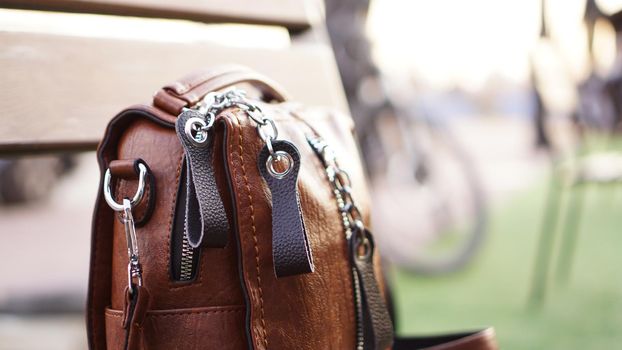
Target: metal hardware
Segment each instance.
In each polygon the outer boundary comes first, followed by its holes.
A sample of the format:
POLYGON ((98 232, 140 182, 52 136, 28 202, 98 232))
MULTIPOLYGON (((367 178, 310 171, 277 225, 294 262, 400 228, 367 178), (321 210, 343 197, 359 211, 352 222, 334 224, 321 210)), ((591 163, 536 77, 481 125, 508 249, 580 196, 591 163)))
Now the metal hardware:
POLYGON ((185 234, 184 233, 182 240, 182 246, 180 266, 180 270, 179 281, 187 281, 191 279, 193 274, 193 265, 194 251, 192 247, 191 247, 185 234))
POLYGON ((246 91, 233 87, 222 92, 210 92, 198 103, 193 108, 206 117, 199 129, 199 123, 192 118, 186 123, 185 132, 191 141, 199 145, 203 144, 207 138, 207 132, 212 126, 216 116, 224 109, 232 107, 237 107, 244 111, 248 116, 256 125, 257 131, 260 137, 268 147, 270 154, 274 156, 274 151, 272 145, 272 141, 276 140, 278 136, 278 129, 273 119, 266 116, 258 105, 246 97, 246 91), (268 125, 270 129, 265 129, 268 125))
MULTIPOLYGON (((339 211, 341 213, 345 236, 347 240, 354 239, 356 251, 354 258, 364 260, 372 259, 373 251, 373 247, 367 236, 368 232, 365 228, 360 210, 357 206, 352 195, 351 181, 348 173, 339 166, 334 152, 324 140, 320 136, 307 135, 307 140, 324 166, 328 179, 332 186, 339 211)), ((356 324, 357 350, 364 350, 364 335, 363 324, 362 301, 360 288, 360 282, 355 267, 352 267, 352 272, 356 318, 356 324)))
MULTIPOLYGON (((104 197, 108 205, 115 211, 119 212, 124 210, 123 204, 117 203, 113 197, 111 187, 111 174, 110 169, 107 169, 105 173, 104 180, 104 197)), ((145 165, 141 163, 138 163, 139 173, 139 177, 138 186, 136 192, 130 201, 131 206, 135 206, 142 200, 145 190, 145 178, 147 173, 147 169, 145 165)))
POLYGON ((129 260, 128 265, 128 285, 131 292, 133 283, 133 279, 136 278, 139 286, 142 286, 142 273, 139 258, 138 245, 132 213, 132 206, 129 199, 124 198, 123 203, 123 208, 122 221, 124 224, 128 249, 128 256, 129 260))
MULTIPOLYGON (((318 136, 307 135, 307 140, 324 165, 326 174, 332 186, 338 205, 338 210, 342 213, 345 231, 348 239, 354 230, 361 231, 365 231, 365 227, 363 223, 363 217, 352 196, 351 181, 349 174, 339 166, 334 152, 324 140, 318 136)), ((359 244, 364 244, 364 240, 361 240, 359 244)))
POLYGON ((278 130, 275 123, 272 119, 263 118, 263 124, 257 124, 257 131, 260 137, 264 142, 267 146, 271 156, 274 156, 275 154, 272 144, 272 141, 276 140, 278 136, 278 130), (267 132, 264 130, 266 126, 271 126, 271 132, 267 132))
POLYGON ((270 175, 278 179, 282 179, 293 169, 294 165, 294 161, 291 155, 284 151, 277 151, 269 155, 266 161, 266 167, 270 175), (284 170, 278 170, 274 164, 278 162, 285 163, 286 167, 284 170))
POLYGON ((144 195, 145 187, 145 178, 147 174, 147 167, 143 164, 139 162, 139 181, 137 191, 132 199, 124 198, 121 204, 117 203, 112 196, 111 187, 111 176, 110 169, 107 169, 104 180, 104 196, 107 203, 113 210, 121 213, 120 217, 124 226, 126 238, 128 255, 128 264, 127 268, 128 278, 128 286, 131 293, 133 290, 134 280, 140 286, 142 286, 142 271, 139 259, 139 254, 138 245, 135 228, 135 224, 132 213, 132 208, 140 203, 144 195))
POLYGON ((213 115, 208 113, 206 116, 205 120, 195 117, 188 119, 185 125, 184 129, 185 133, 188 138, 194 145, 199 146, 206 145, 208 137, 208 130, 212 126, 215 119, 213 115))

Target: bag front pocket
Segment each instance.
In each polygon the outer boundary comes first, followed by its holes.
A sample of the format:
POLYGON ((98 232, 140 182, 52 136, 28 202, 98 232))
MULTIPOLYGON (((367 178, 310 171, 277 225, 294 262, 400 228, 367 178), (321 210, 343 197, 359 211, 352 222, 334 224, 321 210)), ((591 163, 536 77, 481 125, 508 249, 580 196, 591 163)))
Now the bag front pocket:
MULTIPOLYGON (((227 349, 245 349, 247 344, 244 328, 245 306, 223 306, 165 310, 154 310, 147 312, 147 316, 143 324, 142 349, 156 350, 161 349, 206 349, 210 348, 227 349)), ((105 313, 107 348, 111 350, 123 349, 125 340, 125 330, 122 325, 123 321, 123 311, 107 308, 105 313)))

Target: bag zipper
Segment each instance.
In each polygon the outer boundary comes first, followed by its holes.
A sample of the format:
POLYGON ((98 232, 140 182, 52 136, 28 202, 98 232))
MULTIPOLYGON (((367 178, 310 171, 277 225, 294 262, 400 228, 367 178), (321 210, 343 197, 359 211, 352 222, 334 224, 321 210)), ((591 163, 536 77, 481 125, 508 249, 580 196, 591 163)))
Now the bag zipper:
MULTIPOLYGON (((338 166, 335 155, 332 150, 328 145, 320 136, 312 135, 307 135, 307 140, 310 145, 322 163, 332 188, 339 211, 341 214, 346 242, 349 242, 352 232, 352 227, 356 224, 356 220, 360 220, 360 214, 356 206, 352 200, 349 177, 345 171, 338 166), (344 193, 349 197, 344 199, 344 193), (355 217, 352 212, 357 213, 355 217)), ((355 267, 351 268, 355 312, 356 330, 356 350, 364 350, 365 346, 363 311, 360 281, 355 267)))
POLYGON ((182 163, 182 170, 180 174, 180 178, 175 211, 175 220, 171 234, 171 274, 174 281, 186 282, 194 279, 199 257, 198 251, 191 247, 185 233, 186 222, 185 221, 185 206, 187 185, 185 182, 185 167, 182 163))
POLYGON ((194 260, 194 249, 191 247, 185 234, 183 234, 182 243, 181 257, 180 264, 180 270, 179 281, 188 281, 192 279, 194 274, 194 268, 193 270, 194 260))
MULTIPOLYGON (((189 108, 199 112, 203 117, 203 121, 194 121, 185 127, 186 135, 190 141, 197 145, 206 142, 209 132, 212 127, 217 115, 224 109, 235 106, 245 110, 251 119, 258 123, 258 131, 262 131, 261 126, 268 125, 274 127, 274 134, 278 133, 274 124, 267 124, 259 108, 247 99, 245 91, 232 88, 221 93, 213 92, 208 93, 200 102, 189 108)), ((181 281, 189 281, 195 278, 198 255, 195 248, 191 246, 186 233, 187 225, 184 219, 182 226, 181 222, 175 224, 172 239, 172 275, 174 280, 181 281), (181 243, 178 239, 181 234, 181 243)), ((187 197, 186 184, 181 180, 178 192, 178 199, 175 218, 185 218, 184 204, 187 197)), ((185 179, 188 175, 184 175, 186 167, 182 166, 181 178, 185 179)))

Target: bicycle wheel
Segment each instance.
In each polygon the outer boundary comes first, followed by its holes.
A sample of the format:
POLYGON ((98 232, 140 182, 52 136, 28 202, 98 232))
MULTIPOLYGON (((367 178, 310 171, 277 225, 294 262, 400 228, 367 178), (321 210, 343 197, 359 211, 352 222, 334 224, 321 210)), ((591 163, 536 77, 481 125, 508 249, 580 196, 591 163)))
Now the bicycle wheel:
POLYGON ((398 125, 389 128, 385 122, 380 132, 386 149, 386 166, 383 172, 372 177, 373 218, 376 234, 384 257, 391 262, 414 272, 428 275, 441 274, 456 271, 469 263, 481 247, 485 234, 486 215, 483 195, 472 165, 449 131, 428 125, 398 125), (407 140, 408 145, 395 145, 395 139, 407 140))

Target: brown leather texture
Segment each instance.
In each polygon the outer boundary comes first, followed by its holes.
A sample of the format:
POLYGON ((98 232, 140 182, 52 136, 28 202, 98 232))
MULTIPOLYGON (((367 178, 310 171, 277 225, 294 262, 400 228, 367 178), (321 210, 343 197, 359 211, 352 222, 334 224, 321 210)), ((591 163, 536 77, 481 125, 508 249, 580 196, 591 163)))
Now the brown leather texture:
MULTIPOLYGON (((139 349, 161 350, 180 349, 229 349, 233 350, 242 349, 246 346, 243 333, 245 308, 241 306, 227 307, 218 307, 196 308, 165 310, 156 310, 148 312, 142 326, 144 336, 140 338, 139 349)), ((122 325, 123 313, 117 310, 106 309, 105 313, 108 349, 123 349, 124 330, 122 325)))
MULTIPOLYGON (((157 117, 159 112, 147 106, 125 110, 111 122, 98 151, 102 172, 112 160, 141 158, 148 164, 155 179, 157 198, 152 217, 144 226, 136 228, 145 287, 149 289, 151 300, 150 306, 152 310, 163 310, 210 307, 242 307, 245 303, 239 279, 236 248, 232 245, 219 249, 201 249, 197 279, 192 282, 176 282, 171 279, 170 266, 170 246, 174 212, 182 162, 182 149, 173 127, 157 117)), ((127 285, 127 248, 123 224, 105 203, 100 192, 94 215, 87 317, 90 349, 122 349, 115 338, 119 333, 105 327, 111 320, 105 320, 104 311, 107 307, 121 313, 125 305, 125 289, 127 285)), ((136 180, 119 179, 113 189, 118 201, 124 196, 132 196, 136 187, 136 180)), ((224 174, 220 172, 216 176, 221 188, 226 188, 224 174)), ((243 325, 233 323, 227 327, 236 328, 243 339, 243 325)), ((232 205, 224 192, 222 197, 226 207, 232 205)), ((219 152, 215 157, 215 162, 224 162, 219 152)), ((149 338, 148 330, 154 328, 145 328, 144 338, 149 338)), ((228 321, 236 321, 229 317, 228 321)))
MULTIPOLYGON (((202 249, 197 279, 193 282, 172 282, 170 272, 170 245, 173 219, 182 162, 182 148, 172 126, 150 107, 126 110, 113 120, 99 151, 103 170, 114 160, 141 158, 148 164, 155 179, 157 198, 153 214, 149 222, 137 229, 144 284, 151 294, 151 310, 180 310, 211 307, 240 307, 245 305, 242 288, 248 290, 250 331, 253 347, 258 349, 275 348, 281 349, 354 348, 354 319, 351 272, 348 262, 346 242, 339 213, 323 169, 305 140, 306 125, 287 113, 284 108, 262 105, 279 125, 280 137, 296 144, 302 156, 299 186, 301 204, 317 268, 313 274, 277 279, 274 274, 271 244, 271 207, 266 184, 257 167, 257 156, 263 145, 254 125, 242 111, 232 110, 223 113, 216 125, 216 148, 226 143, 226 153, 216 152, 214 161, 218 184, 228 215, 236 215, 237 229, 229 234, 239 236, 243 278, 241 282, 235 244, 229 244, 223 249, 202 249), (231 189, 226 185, 224 161, 226 160, 231 178, 231 189), (228 190, 234 191, 235 204, 229 201, 228 190)), ((121 331, 104 325, 113 323, 109 314, 124 310, 127 281, 127 249, 123 224, 100 199, 94 219, 93 251, 89 297, 89 331, 92 348, 116 349, 120 345, 115 339, 121 331), (110 310, 104 318, 105 307, 110 310)), ((355 192, 366 219, 369 215, 363 175, 351 135, 351 122, 347 117, 320 113, 303 113, 333 146, 352 177, 355 192)), ((137 180, 119 178, 113 190, 118 200, 134 193, 137 180)), ((242 344, 246 344, 244 324, 234 323, 225 326, 237 329, 242 344)), ((213 337, 204 337, 199 344, 217 347, 224 346, 213 337)), ((177 341, 190 347, 198 340, 180 337, 177 341)), ((143 339, 153 337, 149 327, 143 327, 143 339)))
MULTIPOLYGON (((213 164, 216 183, 231 225, 227 245, 223 248, 201 247, 196 279, 183 282, 173 281, 171 269, 171 236, 173 231, 184 153, 175 129, 176 112, 197 101, 207 92, 241 82, 248 82, 275 100, 282 100, 285 95, 254 73, 234 67, 196 75, 165 87, 154 98, 154 106, 134 106, 123 111, 110 122, 98 150, 101 174, 110 166, 118 176, 112 189, 117 200, 134 195, 138 180, 130 173, 130 163, 140 158, 147 164, 154 179, 150 193, 155 202, 149 220, 136 229, 142 274, 143 287, 148 291, 148 302, 142 303, 139 321, 130 334, 133 348, 140 349, 327 349, 354 349, 356 340, 352 272, 342 218, 322 165, 304 136, 312 132, 320 135, 328 142, 351 179, 354 197, 365 221, 369 225, 369 198, 357 148, 352 135, 353 125, 350 117, 322 109, 301 108, 289 103, 260 104, 262 111, 274 120, 279 130, 279 138, 293 143, 300 152, 298 188, 301 209, 315 266, 314 273, 276 278, 272 250, 271 193, 258 168, 257 158, 264 144, 258 136, 256 126, 242 110, 231 108, 219 114, 214 125, 214 143, 213 164)), ((88 341, 91 349, 124 349, 128 300, 126 292, 128 255, 124 225, 104 201, 101 186, 94 212, 87 314, 88 341)), ((380 259, 375 255, 376 268, 380 259)))
MULTIPOLYGON (((322 166, 305 139, 305 133, 311 132, 305 125, 283 110, 266 105, 261 108, 278 122, 279 137, 296 144, 301 154, 301 168, 299 173, 298 186, 303 215, 315 265, 315 273, 277 279, 274 272, 271 243, 271 207, 265 184, 257 166, 257 156, 264 144, 257 136, 256 128, 245 114, 235 109, 225 113, 222 120, 226 127, 227 155, 235 194, 244 281, 250 298, 250 323, 254 349, 320 349, 324 348, 353 349, 355 337, 352 282, 345 237, 340 214, 322 166)), ((316 115, 312 122, 315 127, 334 147, 339 158, 349 158, 343 166, 350 172, 352 182, 365 218, 369 216, 363 172, 357 159, 357 150, 347 123, 340 123, 338 118, 316 115)))

